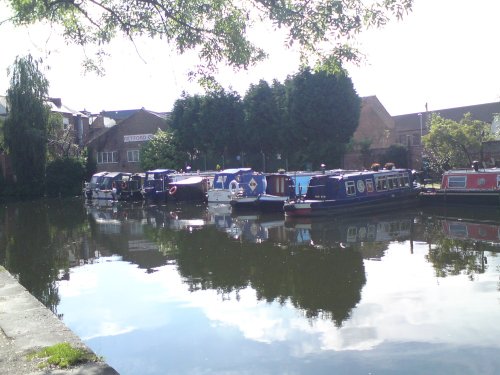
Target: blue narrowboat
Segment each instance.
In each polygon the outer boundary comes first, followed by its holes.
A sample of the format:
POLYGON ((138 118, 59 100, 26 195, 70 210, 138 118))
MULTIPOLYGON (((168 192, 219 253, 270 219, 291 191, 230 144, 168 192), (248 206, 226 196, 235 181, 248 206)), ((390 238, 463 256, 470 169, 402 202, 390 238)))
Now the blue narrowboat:
POLYGON ((214 177, 212 187, 208 190, 207 195, 208 203, 225 203, 229 204, 233 196, 236 192, 241 178, 244 176, 251 175, 255 173, 251 168, 233 168, 231 169, 226 169, 216 173, 214 177))
POLYGON ((335 175, 345 171, 340 170, 318 171, 302 171, 286 172, 282 170, 277 173, 271 173, 266 175, 266 185, 265 192, 256 196, 250 197, 242 197, 236 196, 231 200, 231 204, 235 210, 246 210, 262 212, 283 212, 285 202, 296 199, 304 195, 307 190, 311 177, 321 174, 335 175))
POLYGON ((245 174, 238 177, 238 182, 235 181, 231 182, 231 187, 232 193, 230 203, 233 209, 245 208, 254 206, 256 201, 263 195, 265 195, 267 184, 266 176, 264 174, 255 172, 251 174, 245 174))
POLYGON ((241 211, 246 210, 264 212, 283 212, 283 206, 285 201, 296 198, 297 195, 295 185, 295 179, 283 172, 281 173, 277 173, 267 174, 258 187, 252 194, 246 194, 240 193, 234 195, 230 203, 233 209, 241 211))
POLYGON ((145 173, 144 181, 142 189, 143 198, 150 201, 167 201, 169 195, 170 183, 173 182, 171 175, 178 173, 172 169, 156 169, 154 170, 150 170, 145 173))
POLYGON ((311 178, 305 197, 292 200, 284 204, 284 209, 286 216, 313 216, 329 214, 345 213, 376 212, 400 208, 417 204, 420 187, 417 183, 415 177, 410 169, 382 169, 384 170, 341 173, 330 175, 318 175, 311 178))

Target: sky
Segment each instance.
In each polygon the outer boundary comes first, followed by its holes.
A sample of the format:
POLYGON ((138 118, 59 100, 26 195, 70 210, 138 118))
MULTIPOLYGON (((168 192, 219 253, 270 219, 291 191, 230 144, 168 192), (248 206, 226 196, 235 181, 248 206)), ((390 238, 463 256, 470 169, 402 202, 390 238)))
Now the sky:
MULTIPOLYGON (((366 56, 365 61, 358 66, 347 65, 356 91, 361 97, 376 95, 391 115, 423 112, 427 103, 428 110, 435 110, 500 101, 500 59, 498 19, 500 12, 500 1, 496 0, 414 0, 413 11, 401 21, 394 20, 383 28, 369 30, 357 36, 358 46, 366 56)), ((64 105, 76 110, 87 110, 91 112, 143 108, 155 111, 170 111, 174 103, 184 91, 190 94, 201 93, 201 88, 194 82, 188 82, 187 74, 196 59, 195 55, 178 56, 164 41, 141 39, 135 45, 123 40, 116 40, 108 48, 109 55, 103 63, 107 74, 101 77, 84 71, 81 64, 84 54, 83 48, 64 44, 56 30, 44 25, 25 28, 15 28, 6 22, 0 25, 0 95, 4 95, 9 85, 8 67, 12 65, 16 57, 28 54, 43 58, 48 69, 43 71, 50 83, 49 96, 61 98, 64 105)), ((267 31, 260 39, 270 56, 266 61, 244 71, 235 72, 223 68, 217 78, 225 88, 234 90, 244 95, 249 86, 263 79, 269 82, 276 79, 282 82, 288 76, 297 72, 299 65, 297 55, 292 51, 284 50, 275 34, 267 31)), ((0 22, 8 17, 9 11, 0 0, 0 22)))

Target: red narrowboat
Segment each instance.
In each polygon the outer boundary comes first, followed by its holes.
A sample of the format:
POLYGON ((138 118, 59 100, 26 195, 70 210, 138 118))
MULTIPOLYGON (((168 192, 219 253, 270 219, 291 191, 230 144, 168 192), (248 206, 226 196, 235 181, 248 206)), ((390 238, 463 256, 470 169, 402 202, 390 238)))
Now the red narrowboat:
POLYGON ((421 200, 425 203, 471 204, 476 205, 500 206, 500 169, 494 168, 490 168, 480 169, 477 162, 475 162, 472 169, 461 169, 446 171, 442 178, 440 189, 428 189, 420 194, 421 200))

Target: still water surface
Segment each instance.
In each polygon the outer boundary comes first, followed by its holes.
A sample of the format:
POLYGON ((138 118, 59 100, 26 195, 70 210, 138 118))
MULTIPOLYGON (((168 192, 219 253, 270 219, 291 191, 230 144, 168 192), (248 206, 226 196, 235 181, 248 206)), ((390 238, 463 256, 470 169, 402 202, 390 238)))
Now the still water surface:
POLYGON ((500 213, 474 210, 418 209, 374 216, 289 221, 282 216, 232 215, 226 207, 117 205, 111 207, 86 205, 80 198, 6 205, 1 208, 0 235, 0 260, 28 290, 53 311, 96 352, 121 374, 496 374, 500 372, 500 286, 499 281, 500 213))

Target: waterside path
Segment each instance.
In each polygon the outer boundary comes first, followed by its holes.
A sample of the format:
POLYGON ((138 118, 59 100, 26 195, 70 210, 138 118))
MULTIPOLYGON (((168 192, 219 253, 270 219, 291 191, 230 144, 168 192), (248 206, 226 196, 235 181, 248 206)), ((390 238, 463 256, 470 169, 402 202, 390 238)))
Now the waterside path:
POLYGON ((116 371, 104 362, 88 363, 67 369, 38 369, 36 360, 32 361, 27 359, 27 355, 48 346, 64 342, 70 343, 73 347, 85 348, 90 351, 88 347, 47 308, 27 291, 6 269, 0 266, 0 374, 19 375, 118 375, 116 371))

